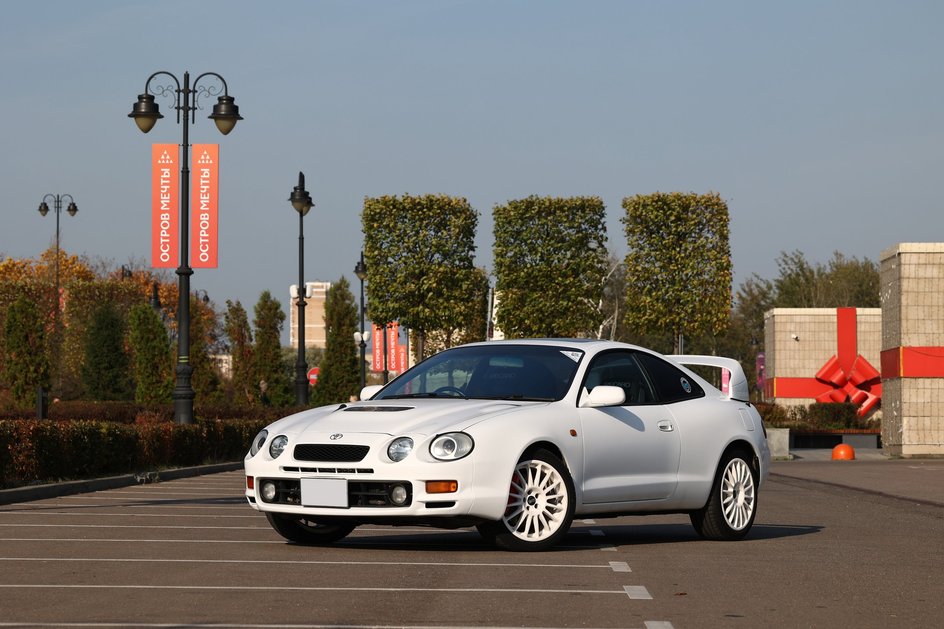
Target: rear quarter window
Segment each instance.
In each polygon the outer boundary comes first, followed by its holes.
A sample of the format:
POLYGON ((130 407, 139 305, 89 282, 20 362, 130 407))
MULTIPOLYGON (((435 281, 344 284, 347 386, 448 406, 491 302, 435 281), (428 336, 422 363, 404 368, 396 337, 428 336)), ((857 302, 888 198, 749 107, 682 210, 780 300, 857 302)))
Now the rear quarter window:
POLYGON ((661 403, 670 403, 703 397, 706 393, 691 377, 674 365, 656 356, 645 353, 638 353, 637 357, 649 376, 661 403))

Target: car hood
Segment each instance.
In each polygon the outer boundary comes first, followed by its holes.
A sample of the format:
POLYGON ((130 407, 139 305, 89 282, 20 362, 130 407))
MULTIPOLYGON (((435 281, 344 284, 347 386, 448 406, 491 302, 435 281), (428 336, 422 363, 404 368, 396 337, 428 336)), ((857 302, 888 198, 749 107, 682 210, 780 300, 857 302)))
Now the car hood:
POLYGON ((300 436, 330 433, 374 433, 391 435, 429 435, 451 430, 461 430, 490 417, 514 411, 522 407, 547 403, 464 399, 415 399, 368 401, 342 405, 333 405, 301 412, 276 422, 269 427, 270 434, 294 433, 300 436))

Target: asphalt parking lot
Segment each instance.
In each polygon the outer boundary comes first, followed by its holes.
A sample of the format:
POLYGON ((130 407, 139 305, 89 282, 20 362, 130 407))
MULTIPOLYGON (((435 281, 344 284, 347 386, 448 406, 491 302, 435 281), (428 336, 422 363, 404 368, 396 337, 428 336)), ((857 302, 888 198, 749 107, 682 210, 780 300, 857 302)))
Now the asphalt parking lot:
MULTIPOLYGON (((681 629, 693 627, 934 626, 944 611, 944 588, 940 584, 940 548, 944 547, 944 506, 802 479, 802 472, 825 462, 775 464, 775 473, 761 494, 761 510, 750 538, 740 543, 699 541, 683 515, 577 521, 561 548, 545 553, 506 553, 491 548, 472 530, 448 531, 420 528, 361 527, 337 545, 322 548, 288 545, 243 500, 241 470, 0 506, 0 627, 602 627, 681 629)), ((926 484, 943 488, 944 461, 920 466, 926 484)), ((864 462, 864 471, 881 463, 864 462)))

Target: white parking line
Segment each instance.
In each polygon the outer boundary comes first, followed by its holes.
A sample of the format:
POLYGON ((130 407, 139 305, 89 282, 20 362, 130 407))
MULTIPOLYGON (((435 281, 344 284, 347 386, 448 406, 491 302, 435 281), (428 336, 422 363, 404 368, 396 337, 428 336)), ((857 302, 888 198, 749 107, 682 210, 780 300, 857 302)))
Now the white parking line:
POLYGON ((199 590, 222 591, 271 591, 284 592, 291 591, 314 592, 371 592, 406 593, 404 592, 481 594, 496 593, 505 594, 509 593, 522 594, 566 594, 617 595, 624 596, 629 593, 631 598, 651 598, 651 596, 635 596, 629 592, 630 588, 638 588, 645 592, 643 586, 624 586, 623 590, 542 589, 534 588, 437 588, 422 587, 410 588, 376 587, 330 587, 282 585, 278 586, 253 586, 163 585, 102 584, 0 584, 0 589, 65 589, 138 590, 177 590, 192 591, 199 590))
MULTIPOLYGON (((612 566, 597 565, 493 563, 461 562, 413 562, 359 561, 294 560, 200 559, 167 559, 117 558, 95 558, 5 557, 0 557, 0 562, 64 562, 117 563, 156 563, 185 564, 189 563, 204 564, 216 564, 319 565, 327 566, 338 565, 382 566, 438 566, 480 568, 523 568, 586 569, 605 569, 612 566)), ((626 572, 629 570, 614 570, 618 572, 626 572)))
POLYGON ((624 586, 624 590, 631 600, 652 600, 652 596, 644 586, 624 586))
MULTIPOLYGON (((171 525, 147 524, 131 525, 109 524, 76 524, 72 523, 50 524, 43 524, 31 523, 26 525, 32 528, 84 528, 107 529, 181 529, 186 530, 193 529, 224 530, 248 530, 269 531, 273 530, 268 526, 219 526, 171 525)), ((25 524, 0 523, 0 528, 22 528, 25 524)))
MULTIPOLYGON (((105 517, 111 518, 116 517, 151 518, 180 518, 182 514, 144 513, 108 513, 96 512, 92 513, 86 512, 45 511, 39 508, 31 508, 6 511, 0 511, 0 516, 7 515, 40 515, 44 516, 51 515, 57 516, 94 517, 100 518, 105 517)), ((194 514, 185 516, 189 518, 229 519, 238 518, 248 518, 259 519, 265 517, 260 513, 251 511, 247 513, 239 515, 226 515, 194 514)))
POLYGON ((627 562, 614 562, 610 561, 609 564, 611 568, 614 572, 632 572, 627 562))
MULTIPOLYGON (((135 622, 134 627, 145 627, 149 629, 177 629, 182 626, 191 627, 195 629, 463 629, 458 625, 310 625, 288 624, 268 625, 201 623, 149 623, 135 622)), ((123 628, 128 627, 127 623, 100 622, 67 622, 45 623, 0 622, 0 627, 118 627, 123 628)), ((646 620, 644 629, 673 629, 672 623, 659 620, 646 620)), ((477 629, 521 629, 508 625, 476 625, 477 629)), ((532 629, 569 629, 565 627, 535 627, 532 629)))

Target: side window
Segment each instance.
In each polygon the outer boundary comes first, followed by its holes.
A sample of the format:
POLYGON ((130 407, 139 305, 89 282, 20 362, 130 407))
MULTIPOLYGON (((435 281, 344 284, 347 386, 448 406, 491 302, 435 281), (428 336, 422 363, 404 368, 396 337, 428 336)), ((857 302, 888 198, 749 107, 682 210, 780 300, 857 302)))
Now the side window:
POLYGON ((704 390, 689 376, 675 366, 660 358, 650 354, 640 352, 636 354, 650 378, 662 403, 669 403, 702 397, 705 395, 704 390))
POLYGON ((634 357, 633 353, 618 351, 605 353, 596 357, 588 370, 584 385, 589 391, 598 385, 615 386, 622 388, 625 395, 625 405, 631 405, 651 403, 655 400, 652 389, 645 375, 634 357))

